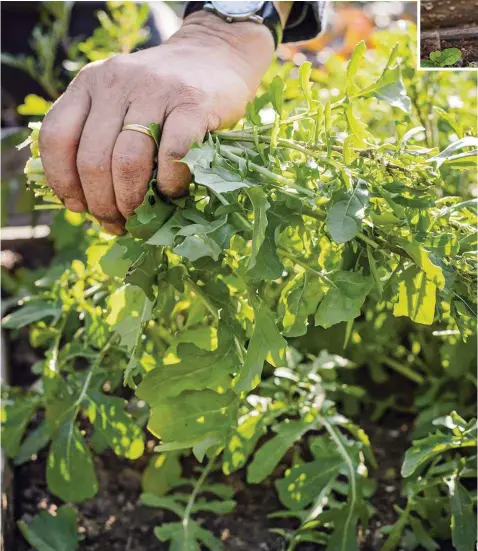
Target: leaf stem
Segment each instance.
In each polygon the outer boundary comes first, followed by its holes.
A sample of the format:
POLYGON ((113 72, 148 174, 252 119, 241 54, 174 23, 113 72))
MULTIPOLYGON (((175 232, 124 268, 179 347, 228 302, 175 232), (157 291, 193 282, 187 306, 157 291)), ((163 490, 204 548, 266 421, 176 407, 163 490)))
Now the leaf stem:
POLYGON ((219 314, 217 309, 207 296, 206 296, 201 288, 192 280, 188 278, 184 280, 185 285, 188 287, 201 299, 208 310, 214 317, 217 321, 219 318, 219 314))
MULTIPOLYGON (((292 124, 297 121, 309 118, 313 118, 319 114, 319 110, 315 110, 313 111, 308 111, 304 113, 293 116, 283 120, 279 121, 280 126, 292 124)), ((258 132, 274 129, 275 123, 271 123, 259 126, 255 126, 254 129, 258 132)), ((341 107, 344 101, 343 99, 331 104, 331 109, 335 109, 341 107)), ((230 131, 239 133, 244 131, 243 129, 230 131)))
MULTIPOLYGON (((263 176, 268 180, 275 184, 288 186, 296 189, 308 197, 316 198, 316 194, 312 191, 304 187, 296 185, 295 180, 291 178, 287 178, 277 174, 262 166, 256 164, 248 160, 247 163, 247 167, 263 176)), ((220 151, 223 156, 236 163, 243 163, 244 159, 234 153, 231 147, 220 145, 220 151)))
POLYGON ((93 376, 96 372, 111 347, 116 339, 116 335, 114 332, 109 338, 104 346, 99 353, 97 357, 93 363, 86 377, 83 385, 79 395, 74 405, 76 409, 74 417, 75 417, 88 390, 93 376))
POLYGON ((424 382, 424 377, 418 373, 414 371, 408 366, 403 365, 399 362, 392 358, 386 356, 382 356, 378 359, 383 363, 398 373, 399 373, 410 380, 415 382, 421 386, 424 382))
POLYGON ((213 456, 215 457, 211 458, 198 479, 189 498, 187 505, 185 509, 184 515, 182 523, 184 530, 187 533, 191 512, 198 494, 204 482, 211 470, 216 460, 217 456, 213 456))
POLYGON ((360 239, 366 243, 374 249, 378 249, 380 247, 379 246, 376 242, 371 239, 365 234, 361 232, 358 232, 356 236, 356 238, 360 239))
POLYGON ((324 274, 318 271, 313 268, 307 263, 298 257, 279 246, 277 248, 278 252, 284 256, 297 264, 301 266, 306 270, 318 277, 324 280, 327 284, 336 289, 338 288, 333 281, 324 274))
MULTIPOLYGON (((356 507, 357 497, 357 487, 356 474, 352 460, 335 428, 323 417, 319 417, 321 422, 326 429, 330 436, 337 446, 338 451, 343 457, 349 471, 350 487, 350 494, 349 509, 343 530, 343 538, 346 538, 349 531, 348 527, 352 521, 356 507)), ((345 546, 341 546, 342 549, 345 546)))

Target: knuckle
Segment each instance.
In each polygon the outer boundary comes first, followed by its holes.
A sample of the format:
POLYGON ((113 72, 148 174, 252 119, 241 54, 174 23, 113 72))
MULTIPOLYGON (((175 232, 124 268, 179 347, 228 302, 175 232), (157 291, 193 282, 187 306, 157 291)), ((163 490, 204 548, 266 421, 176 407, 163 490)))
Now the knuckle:
POLYGON ((88 176, 89 177, 100 176, 107 173, 111 168, 111 164, 105 156, 98 156, 89 152, 84 152, 80 150, 78 153, 77 162, 77 168, 80 175, 88 176))
POLYGON ((70 127, 67 121, 57 116, 55 110, 55 106, 46 114, 41 126, 39 136, 39 146, 41 154, 44 155, 57 150, 67 150, 78 145, 78 136, 74 128, 70 127))
POLYGON ((129 177, 141 174, 144 170, 144 162, 148 160, 143 154, 133 151, 129 152, 123 151, 114 153, 113 162, 114 168, 120 177, 123 176, 129 177))
POLYGON ((77 85, 81 85, 91 81, 95 77, 97 73, 99 68, 103 65, 104 61, 100 60, 98 61, 92 62, 88 64, 81 68, 79 72, 75 78, 72 82, 72 84, 77 85))
POLYGON ((41 127, 39 135, 39 147, 42 154, 52 146, 59 142, 59 134, 55 125, 51 123, 47 115, 44 120, 41 127))
POLYGON ((113 169, 116 191, 116 199, 119 210, 126 218, 131 215, 134 211, 141 203, 145 194, 148 180, 150 179, 153 166, 152 156, 146 156, 146 154, 132 151, 133 152, 115 152, 113 159, 113 169))
POLYGON ((202 90, 192 85, 182 78, 176 78, 170 82, 168 88, 171 99, 171 108, 174 109, 180 108, 187 109, 194 111, 199 107, 207 107, 210 102, 207 94, 202 90))

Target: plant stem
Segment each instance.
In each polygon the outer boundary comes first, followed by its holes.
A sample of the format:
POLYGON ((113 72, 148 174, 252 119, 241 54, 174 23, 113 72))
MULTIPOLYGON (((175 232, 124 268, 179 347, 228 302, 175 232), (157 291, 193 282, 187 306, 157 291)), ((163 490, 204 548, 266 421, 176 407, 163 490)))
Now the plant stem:
MULTIPOLYGON (((312 191, 301 186, 296 185, 294 179, 281 176, 273 172, 266 168, 247 160, 247 167, 260 174, 270 181, 276 184, 288 186, 296 189, 309 197, 315 198, 316 194, 312 191)), ((239 163, 244 162, 244 159, 235 154, 231 147, 220 145, 220 151, 223 156, 234 162, 239 163)))
POLYGON ((211 458, 206 466, 203 470, 199 478, 196 483, 190 496, 185 510, 183 519, 182 524, 185 532, 187 532, 189 522, 192 508, 199 492, 203 483, 210 472, 216 460, 217 456, 211 458))
POLYGON ((217 309, 207 296, 206 296, 202 290, 195 282, 188 278, 184 280, 185 285, 191 289, 203 302, 206 307, 216 320, 219 319, 219 314, 217 309))
POLYGON ((379 248, 379 245, 374 241, 368 237, 368 236, 361 232, 358 232, 356 236, 359 240, 360 239, 375 249, 379 248))
MULTIPOLYGON (((308 111, 305 113, 296 115, 284 120, 278 121, 280 126, 292 124, 297 121, 309 118, 313 118, 319 114, 318 110, 313 111, 308 111)), ((265 125, 255 126, 255 130, 260 132, 273 129, 276 123, 271 123, 265 125)), ((335 109, 341 107, 343 103, 343 99, 331 104, 331 109, 335 109)), ((229 131, 238 133, 243 132, 243 129, 234 131, 229 131)))
POLYGON ((74 417, 75 417, 88 390, 93 376, 96 372, 98 368, 101 364, 106 355, 116 339, 116 335, 117 334, 113 333, 99 353, 96 359, 93 363, 85 379, 83 386, 77 399, 74 404, 76 408, 74 417))
POLYGON ((421 386, 424 382, 424 377, 418 373, 414 371, 408 366, 403 365, 399 362, 392 358, 385 356, 381 356, 380 361, 405 377, 415 382, 421 386))
POLYGON ((277 248, 278 252, 284 256, 297 264, 301 266, 306 270, 318 277, 322 279, 329 285, 336 289, 338 288, 333 281, 324 274, 318 271, 313 268, 303 260, 279 246, 277 248))
MULTIPOLYGON (((306 142, 279 138, 276 143, 280 147, 297 150, 311 157, 340 170, 340 166, 328 156, 320 155, 315 149, 321 149, 326 150, 328 146, 321 144, 317 145, 311 150, 306 142)), ((242 134, 230 132, 219 132, 214 134, 221 139, 230 141, 256 143, 257 142, 271 144, 271 138, 267 136, 255 136, 251 134, 243 133, 242 134)), ((352 148, 352 150, 360 156, 366 158, 373 159, 372 153, 377 150, 374 148, 352 148)), ((405 172, 410 172, 408 168, 396 164, 387 159, 386 166, 405 172)), ((329 148, 336 153, 343 154, 343 147, 334 145, 329 148)))
MULTIPOLYGON (((335 443, 339 452, 343 457, 349 471, 350 494, 349 509, 343 530, 343 538, 345 539, 349 531, 349 526, 352 521, 355 512, 357 497, 357 486, 356 475, 352 460, 335 428, 324 418, 320 416, 320 420, 335 443)), ((345 547, 341 544, 341 548, 345 547)))
POLYGON ((58 327, 58 333, 55 338, 54 344, 51 350, 50 358, 48 362, 48 370, 54 373, 58 373, 58 361, 59 349, 61 340, 65 326, 66 326, 67 317, 67 312, 62 319, 60 324, 58 327))

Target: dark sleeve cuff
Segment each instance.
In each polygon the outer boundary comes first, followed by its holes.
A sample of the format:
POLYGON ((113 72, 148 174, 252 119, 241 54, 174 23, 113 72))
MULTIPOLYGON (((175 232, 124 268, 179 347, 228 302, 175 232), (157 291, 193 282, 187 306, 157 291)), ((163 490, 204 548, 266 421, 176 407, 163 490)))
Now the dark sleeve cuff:
POLYGON ((315 38, 325 28, 326 10, 327 1, 295 1, 293 5, 285 27, 282 42, 296 42, 315 38))

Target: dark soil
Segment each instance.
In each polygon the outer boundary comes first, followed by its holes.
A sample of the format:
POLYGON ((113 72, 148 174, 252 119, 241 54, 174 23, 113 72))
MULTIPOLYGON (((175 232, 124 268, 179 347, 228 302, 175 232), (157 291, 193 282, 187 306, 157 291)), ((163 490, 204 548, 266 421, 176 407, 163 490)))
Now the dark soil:
MULTIPOLYGON (((171 513, 143 506, 138 502, 141 491, 141 473, 148 461, 147 455, 134 462, 122 459, 109 452, 95 457, 95 465, 100 487, 98 494, 92 499, 78 506, 79 530, 84 538, 79 549, 91 551, 148 551, 153 550, 166 551, 169 544, 163 544, 155 538, 153 530, 156 525, 177 520, 171 513)), ((224 516, 201 515, 195 517, 220 538, 228 551, 282 551, 283 539, 268 530, 274 527, 293 529, 293 523, 267 519, 268 514, 281 508, 271 482, 259 485, 245 485, 245 472, 241 471, 226 478, 219 471, 211 475, 211 481, 226 483, 235 489, 236 509, 233 514, 224 516)), ((378 469, 372 474, 379 484, 371 502, 377 511, 370 523, 361 547, 361 551, 378 551, 384 543, 379 531, 382 526, 396 521, 393 505, 402 503, 400 492, 400 462, 407 445, 408 422, 389 414, 379 425, 366 420, 360 423, 369 435, 376 455, 378 469)), ((62 503, 47 491, 45 475, 47 453, 43 451, 37 459, 14 469, 14 515, 16 519, 23 518, 28 522, 41 509, 53 511, 62 503)), ((17 529, 10 537, 6 551, 27 551, 31 550, 17 529)), ((297 551, 311 551, 320 549, 317 545, 303 544, 297 551)), ((185 458, 184 469, 189 472, 194 466, 192 458, 185 458)))
MULTIPOLYGON (((117 458, 114 454, 107 453, 95 458, 95 465, 101 489, 94 498, 78 506, 79 529, 84 538, 79 549, 91 551, 148 551, 153 550, 166 551, 170 544, 158 542, 153 533, 154 527, 165 522, 178 521, 176 517, 170 513, 140 505, 139 498, 141 491, 141 471, 147 462, 145 456, 135 463, 117 458)), ((195 515, 196 520, 203 521, 205 526, 213 531, 224 543, 225 548, 232 551, 280 551, 282 538, 268 531, 274 524, 266 520, 266 515, 280 507, 271 486, 252 486, 245 490, 242 473, 227 478, 227 483, 235 488, 237 504, 234 514, 222 517, 207 515, 195 515)), ((16 517, 24 516, 27 521, 41 509, 53 510, 61 503, 47 492, 45 478, 45 463, 46 457, 42 456, 36 461, 22 466, 15 471, 16 517)), ((30 549, 18 532, 11 551, 26 551, 30 549)), ((222 475, 218 473, 210 477, 225 482, 222 475)))

